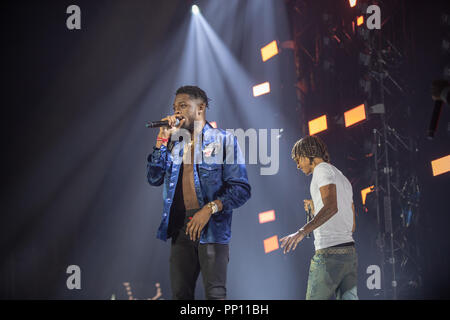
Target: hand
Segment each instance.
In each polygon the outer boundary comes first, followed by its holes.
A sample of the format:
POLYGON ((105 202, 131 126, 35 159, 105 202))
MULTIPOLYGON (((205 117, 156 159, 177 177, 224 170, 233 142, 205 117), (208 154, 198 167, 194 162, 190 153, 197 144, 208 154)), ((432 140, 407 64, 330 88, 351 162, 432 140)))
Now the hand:
POLYGON ((437 100, 441 100, 441 98, 440 96, 443 90, 450 85, 450 84, 448 81, 444 80, 434 80, 432 83, 431 94, 432 92, 432 99, 436 101, 437 100))
POLYGON ((186 235, 190 234, 189 235, 190 239, 193 241, 195 241, 200 238, 201 231, 202 231, 204 227, 208 222, 211 216, 211 210, 209 207, 205 206, 204 207, 195 213, 191 220, 187 225, 186 230, 186 235))
POLYGON ((169 122, 169 126, 164 126, 160 127, 160 131, 159 132, 158 137, 166 139, 169 139, 172 134, 173 133, 179 129, 183 125, 186 120, 185 118, 180 119, 180 116, 172 115, 170 115, 160 120, 163 121, 168 120, 169 122), (179 126, 175 126, 177 119, 180 120, 179 124, 177 125, 179 126))
POLYGON ((290 252, 291 249, 294 250, 299 242, 302 241, 305 236, 305 234, 300 230, 298 231, 285 237, 280 240, 281 244, 281 248, 284 248, 283 253, 290 252))
POLYGON ((305 199, 304 202, 304 207, 306 212, 310 211, 309 210, 308 207, 308 203, 311 209, 311 212, 313 215, 314 211, 314 205, 313 201, 309 199, 305 199))

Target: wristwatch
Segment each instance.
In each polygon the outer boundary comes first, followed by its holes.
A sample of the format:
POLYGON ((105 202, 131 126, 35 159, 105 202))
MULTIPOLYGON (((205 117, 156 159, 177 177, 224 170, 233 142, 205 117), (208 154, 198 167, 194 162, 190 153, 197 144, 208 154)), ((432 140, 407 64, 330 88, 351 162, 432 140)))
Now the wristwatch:
POLYGON ((214 202, 210 202, 206 205, 211 209, 212 213, 210 214, 216 214, 214 213, 218 212, 218 205, 214 202))

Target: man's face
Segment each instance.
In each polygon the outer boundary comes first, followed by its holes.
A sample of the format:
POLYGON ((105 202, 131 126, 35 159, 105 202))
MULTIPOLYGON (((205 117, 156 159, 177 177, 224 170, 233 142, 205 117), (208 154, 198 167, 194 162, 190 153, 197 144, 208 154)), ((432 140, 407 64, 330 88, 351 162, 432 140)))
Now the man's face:
POLYGON ((193 130, 195 121, 200 119, 199 115, 200 109, 199 107, 202 103, 201 99, 193 99, 187 94, 178 94, 175 98, 174 104, 173 105, 174 115, 179 116, 185 119, 185 121, 182 128, 189 130, 193 130))
POLYGON ((295 162, 297 163, 297 168, 301 170, 302 170, 305 175, 310 175, 313 171, 312 164, 311 166, 309 158, 300 156, 300 157, 295 158, 295 162))

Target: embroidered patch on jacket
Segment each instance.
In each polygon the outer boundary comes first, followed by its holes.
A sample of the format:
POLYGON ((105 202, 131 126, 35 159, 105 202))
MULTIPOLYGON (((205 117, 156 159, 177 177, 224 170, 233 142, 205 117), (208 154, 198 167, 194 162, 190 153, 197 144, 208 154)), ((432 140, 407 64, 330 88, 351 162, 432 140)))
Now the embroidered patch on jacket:
POLYGON ((221 146, 220 143, 214 142, 206 146, 204 150, 203 151, 204 156, 206 157, 210 157, 218 153, 220 146, 221 146))

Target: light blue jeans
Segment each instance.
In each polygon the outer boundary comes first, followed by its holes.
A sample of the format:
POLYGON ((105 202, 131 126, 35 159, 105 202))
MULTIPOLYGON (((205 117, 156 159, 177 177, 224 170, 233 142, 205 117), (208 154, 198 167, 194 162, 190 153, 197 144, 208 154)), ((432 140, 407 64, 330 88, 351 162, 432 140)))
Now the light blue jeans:
POLYGON ((307 300, 328 300, 334 296, 338 300, 358 300, 357 291, 357 252, 342 254, 316 253, 311 260, 306 297, 307 300))

